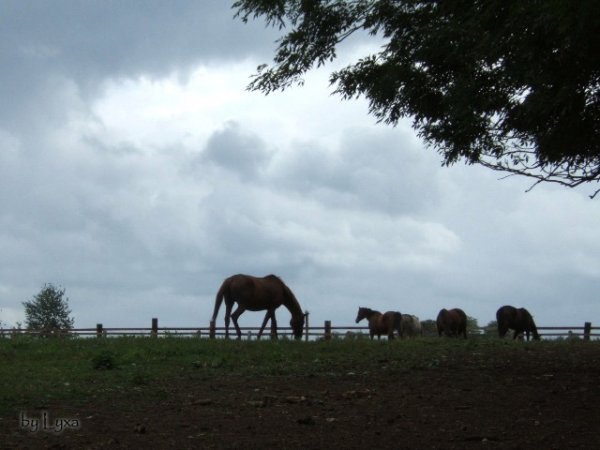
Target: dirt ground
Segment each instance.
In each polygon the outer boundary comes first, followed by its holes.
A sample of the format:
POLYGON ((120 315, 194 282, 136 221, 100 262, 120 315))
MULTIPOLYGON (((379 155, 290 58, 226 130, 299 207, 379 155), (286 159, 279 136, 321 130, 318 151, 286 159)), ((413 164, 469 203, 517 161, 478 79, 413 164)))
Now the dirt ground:
MULTIPOLYGON (((116 397, 107 403, 92 399, 76 406, 62 404, 46 408, 51 424, 59 417, 75 419, 80 423, 68 422, 60 435, 47 431, 31 432, 19 425, 18 414, 0 419, 0 449, 154 449, 239 448, 316 449, 401 448, 446 449, 541 448, 545 449, 600 448, 600 349, 598 345, 579 345, 570 352, 508 352, 483 361, 475 355, 442 361, 439 365, 417 369, 389 370, 385 361, 365 372, 323 373, 308 377, 264 377, 257 379, 239 377, 183 379, 175 385, 165 385, 156 398, 144 398, 134 401, 116 397)), ((29 410, 26 418, 41 417, 42 411, 29 410)))

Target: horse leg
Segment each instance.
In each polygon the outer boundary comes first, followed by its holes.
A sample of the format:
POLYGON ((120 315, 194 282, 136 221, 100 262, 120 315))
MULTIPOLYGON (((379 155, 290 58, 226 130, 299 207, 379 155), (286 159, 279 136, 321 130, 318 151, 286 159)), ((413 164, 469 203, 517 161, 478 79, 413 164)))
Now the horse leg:
POLYGON ((271 318, 271 310, 268 310, 266 314, 265 315, 263 322, 260 329, 258 333, 258 338, 260 339, 265 328, 268 320, 271 318))
POLYGON ((498 325, 498 330, 499 338, 504 338, 508 330, 509 329, 502 325, 498 325))
POLYGON ((245 311, 245 308, 240 305, 236 310, 232 313, 231 318, 232 319, 237 332, 238 340, 241 340, 241 335, 242 337, 241 331, 238 324, 238 319, 241 314, 245 311))
POLYGON ((231 313, 233 302, 227 300, 226 298, 226 302, 225 323, 225 338, 229 340, 229 329, 231 313))
POLYGON ((278 339, 277 328, 277 323, 274 309, 271 314, 271 339, 278 339))

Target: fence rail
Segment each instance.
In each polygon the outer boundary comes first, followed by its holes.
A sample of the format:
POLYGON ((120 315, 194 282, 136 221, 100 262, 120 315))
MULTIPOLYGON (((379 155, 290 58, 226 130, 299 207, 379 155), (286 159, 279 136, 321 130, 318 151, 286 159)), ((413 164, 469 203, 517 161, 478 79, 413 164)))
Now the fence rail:
MULTIPOLYGON (((213 324, 207 327, 158 327, 158 318, 153 318, 150 327, 118 327, 106 328, 100 323, 94 328, 77 328, 65 330, 50 330, 0 329, 0 338, 10 337, 22 335, 73 335, 86 337, 131 336, 148 336, 152 337, 181 336, 190 336, 204 338, 225 337, 225 327, 217 327, 213 324)), ((585 322, 583 326, 558 326, 538 327, 538 331, 541 337, 552 338, 565 338, 582 339, 586 341, 593 339, 600 339, 600 327, 593 327, 591 322, 585 322)), ((303 335, 304 340, 317 339, 330 339, 334 337, 344 337, 368 334, 368 326, 335 326, 327 319, 322 326, 306 326, 303 335)), ((246 339, 257 339, 259 327, 239 327, 246 339)), ((293 337, 292 329, 288 327, 278 327, 278 336, 293 337)), ((485 328, 481 327, 469 330, 469 336, 489 335, 485 328)), ((230 335, 235 336, 235 330, 230 327, 230 335)), ((268 330, 264 335, 267 339, 271 335, 268 330)))

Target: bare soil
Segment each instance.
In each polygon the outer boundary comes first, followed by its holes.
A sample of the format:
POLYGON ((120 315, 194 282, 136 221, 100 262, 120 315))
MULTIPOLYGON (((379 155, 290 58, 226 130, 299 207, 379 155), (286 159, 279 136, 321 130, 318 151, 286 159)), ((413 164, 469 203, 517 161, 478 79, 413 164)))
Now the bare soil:
MULTIPOLYGON (((80 423, 80 429, 67 429, 58 435, 49 431, 30 432, 19 426, 18 412, 13 416, 0 419, 0 449, 191 449, 201 448, 354 449, 362 448, 483 449, 541 448, 545 449, 600 448, 600 350, 598 345, 578 345, 571 351, 501 352, 483 359, 474 354, 450 358, 430 367, 390 370, 384 361, 367 371, 318 373, 311 376, 272 376, 252 379, 241 376, 182 378, 175 383, 153 388, 152 393, 102 399, 90 399, 77 404, 63 404, 46 407, 50 418, 76 418, 80 423)), ((33 418, 42 411, 29 410, 27 414, 33 418)))

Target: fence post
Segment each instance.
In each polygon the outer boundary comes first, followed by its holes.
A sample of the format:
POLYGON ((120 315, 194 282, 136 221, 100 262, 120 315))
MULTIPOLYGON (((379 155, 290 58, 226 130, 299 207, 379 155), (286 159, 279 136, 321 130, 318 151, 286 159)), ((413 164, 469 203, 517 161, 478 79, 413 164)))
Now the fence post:
POLYGON ((585 322, 584 325, 583 341, 588 341, 590 340, 591 330, 591 322, 585 322))
POLYGON ((100 323, 99 322, 96 326, 96 334, 97 338, 101 338, 103 335, 103 325, 100 323))
POLYGON ((152 318, 151 337, 157 337, 158 333, 158 318, 152 318))
POLYGON ((326 320, 324 323, 324 339, 326 340, 330 340, 331 338, 331 322, 330 320, 326 320))
POLYGON ((310 330, 309 323, 309 312, 307 309, 304 314, 305 318, 305 341, 308 342, 309 338, 309 328, 310 330))

